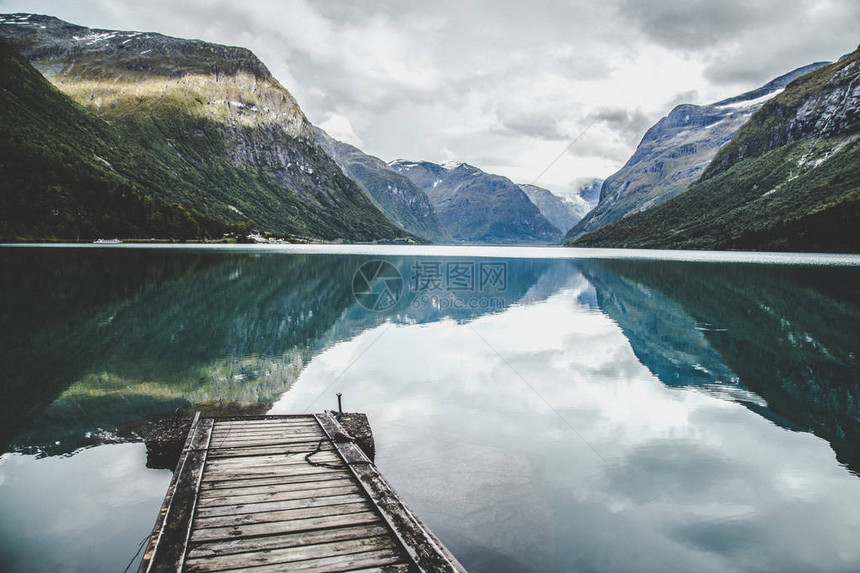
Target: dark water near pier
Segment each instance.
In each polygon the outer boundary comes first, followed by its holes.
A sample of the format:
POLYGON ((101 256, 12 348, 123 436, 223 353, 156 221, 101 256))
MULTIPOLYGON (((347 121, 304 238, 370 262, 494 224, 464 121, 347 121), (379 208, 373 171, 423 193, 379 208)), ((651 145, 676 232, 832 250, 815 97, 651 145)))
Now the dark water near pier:
POLYGON ((376 435, 378 464, 391 483, 470 571, 860 571, 860 258, 793 257, 709 255, 678 260, 654 252, 652 259, 522 257, 518 249, 424 249, 420 251, 378 248, 345 255, 328 248, 273 251, 262 250, 0 247, 0 571, 123 571, 154 522, 171 472, 146 468, 146 451, 129 430, 136 421, 195 404, 289 414, 335 407, 334 393, 343 392, 346 409, 367 412, 376 435), (403 282, 390 281, 353 295, 357 269, 376 259, 388 262, 403 282))

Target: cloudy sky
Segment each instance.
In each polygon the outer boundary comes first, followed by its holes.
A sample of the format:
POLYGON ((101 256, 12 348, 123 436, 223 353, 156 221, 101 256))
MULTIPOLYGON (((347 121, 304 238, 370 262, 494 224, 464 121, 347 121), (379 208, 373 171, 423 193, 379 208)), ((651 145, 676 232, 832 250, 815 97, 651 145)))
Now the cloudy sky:
POLYGON ((835 59, 853 50, 860 41, 860 2, 853 0, 572 0, 567 2, 491 0, 465 1, 326 0, 313 3, 305 0, 153 0, 131 2, 111 0, 0 0, 0 12, 24 11, 48 14, 89 27, 149 31, 251 48, 296 97, 309 119, 334 135, 388 161, 399 158, 464 161, 523 183, 534 182, 562 193, 582 177, 605 177, 623 165, 648 127, 679 103, 708 103, 751 89, 795 68, 815 61, 835 59))

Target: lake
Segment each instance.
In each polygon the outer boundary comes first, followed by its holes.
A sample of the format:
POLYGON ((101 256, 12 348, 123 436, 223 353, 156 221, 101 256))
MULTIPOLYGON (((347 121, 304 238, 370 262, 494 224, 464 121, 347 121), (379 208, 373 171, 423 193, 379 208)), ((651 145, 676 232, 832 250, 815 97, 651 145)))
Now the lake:
POLYGON ((572 571, 846 571, 860 568, 860 256, 500 248, 336 246, 134 247, 136 246, 0 246, 0 453, 0 571, 136 571, 139 545, 150 533, 171 476, 169 469, 147 468, 147 448, 132 431, 136 422, 194 405, 251 412, 298 413, 335 409, 341 391, 345 410, 367 412, 376 438, 378 468, 470 572, 572 571))

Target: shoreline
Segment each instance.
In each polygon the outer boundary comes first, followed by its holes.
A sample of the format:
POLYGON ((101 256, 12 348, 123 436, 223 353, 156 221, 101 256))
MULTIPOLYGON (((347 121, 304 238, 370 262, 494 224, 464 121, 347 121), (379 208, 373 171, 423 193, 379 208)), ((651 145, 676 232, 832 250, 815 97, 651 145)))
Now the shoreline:
POLYGON ((750 251, 712 251, 566 247, 557 246, 455 245, 429 245, 378 243, 300 243, 275 242, 269 243, 196 242, 183 242, 60 243, 54 242, 0 243, 0 248, 128 249, 194 250, 231 253, 335 254, 344 255, 442 257, 463 258, 568 259, 655 260, 670 262, 727 263, 823 266, 860 266, 860 254, 846 253, 764 252, 750 251))

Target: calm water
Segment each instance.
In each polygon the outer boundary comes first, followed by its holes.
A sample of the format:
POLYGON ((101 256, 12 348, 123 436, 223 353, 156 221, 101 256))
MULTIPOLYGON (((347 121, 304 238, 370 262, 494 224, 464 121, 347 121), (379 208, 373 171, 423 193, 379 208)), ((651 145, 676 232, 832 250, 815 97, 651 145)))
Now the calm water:
POLYGON ((65 248, 0 247, 0 565, 0 571, 123 571, 152 527, 171 472, 147 468, 146 446, 133 438, 134 422, 191 405, 288 414, 336 407, 335 392, 343 392, 346 409, 367 412, 376 435, 378 465, 395 487, 471 573, 518 571, 859 571, 860 555, 860 257, 647 253, 648 258, 627 258, 637 253, 540 249, 381 248, 223 249, 65 248), (361 284, 375 260, 385 260, 383 279, 361 284))

